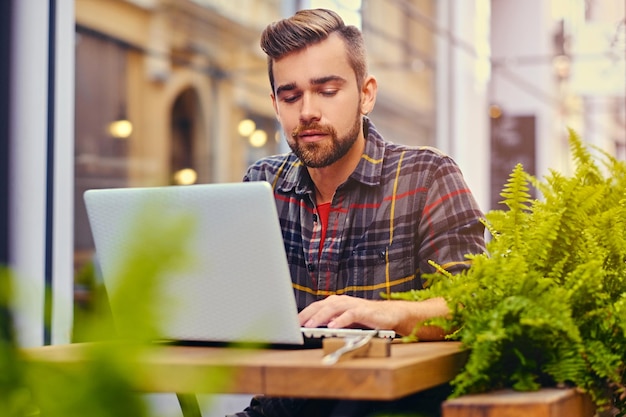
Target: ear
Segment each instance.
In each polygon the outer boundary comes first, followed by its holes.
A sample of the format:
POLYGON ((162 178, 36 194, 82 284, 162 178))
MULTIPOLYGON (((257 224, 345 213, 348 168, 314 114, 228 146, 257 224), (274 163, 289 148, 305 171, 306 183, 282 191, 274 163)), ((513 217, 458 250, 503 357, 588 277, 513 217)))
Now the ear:
POLYGON ((364 81, 361 91, 361 98, 360 109, 362 114, 365 115, 369 114, 373 109, 375 104, 377 92, 377 81, 375 77, 369 74, 364 81))
POLYGON ((275 97, 274 93, 270 93, 271 101, 272 101, 272 105, 273 107, 277 118, 279 118, 277 105, 276 101, 276 97, 275 97))

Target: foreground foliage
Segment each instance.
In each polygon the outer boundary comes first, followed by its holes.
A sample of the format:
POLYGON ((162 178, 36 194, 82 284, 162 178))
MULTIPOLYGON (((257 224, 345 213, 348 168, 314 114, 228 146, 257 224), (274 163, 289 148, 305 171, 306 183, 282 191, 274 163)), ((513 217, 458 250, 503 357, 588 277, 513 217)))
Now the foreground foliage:
MULTIPOLYGON (((184 215, 176 216, 157 222, 149 219, 159 214, 146 209, 136 224, 133 236, 129 236, 131 242, 119 279, 122 283, 114 294, 109 294, 109 298, 121 305, 134 305, 126 314, 136 331, 132 339, 119 340, 113 330, 107 300, 100 297, 82 311, 75 327, 74 341, 99 342, 86 345, 91 348, 86 350, 90 360, 81 369, 48 363, 39 363, 27 359, 17 345, 11 308, 12 286, 16 279, 6 268, 0 268, 0 417, 16 417, 43 416, 52 417, 85 416, 109 417, 128 416, 139 417, 148 415, 150 410, 145 397, 136 393, 136 375, 133 358, 143 354, 151 345, 151 341, 159 338, 159 321, 172 305, 172 300, 164 291, 162 276, 163 268, 178 272, 192 261, 184 249, 188 238, 194 227, 194 219, 184 215), (171 237, 167 242, 155 238, 165 232, 171 237), (154 242, 145 246, 145 241, 154 242)), ((206 374, 207 380, 219 384, 228 376, 206 374)))
POLYGON ((487 253, 471 256, 473 267, 454 277, 437 266, 439 273, 428 275, 429 286, 426 290, 393 294, 394 298, 418 300, 441 296, 445 298, 452 312, 450 319, 438 319, 431 322, 454 332, 450 338, 461 341, 470 351, 469 359, 463 371, 453 380, 454 396, 503 388, 535 390, 541 387, 564 385, 578 387, 587 392, 600 409, 612 407, 625 411, 626 304, 626 165, 600 150, 596 159, 574 132, 570 130, 570 145, 576 167, 572 177, 552 171, 543 182, 525 173, 521 164, 515 167, 501 194, 506 210, 494 210, 486 214, 485 224, 492 238, 487 244, 487 253), (541 193, 542 199, 531 199, 529 192, 531 185, 541 193))

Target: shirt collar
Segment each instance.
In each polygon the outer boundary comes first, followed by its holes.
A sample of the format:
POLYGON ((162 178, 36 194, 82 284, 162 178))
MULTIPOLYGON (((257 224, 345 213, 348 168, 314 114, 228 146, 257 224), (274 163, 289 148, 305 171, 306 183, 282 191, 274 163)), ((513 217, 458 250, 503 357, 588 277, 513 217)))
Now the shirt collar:
MULTIPOLYGON (((368 186, 374 186, 380 184, 383 165, 383 158, 385 151, 385 143, 382 137, 376 130, 374 125, 368 117, 364 116, 363 121, 364 131, 366 140, 364 152, 356 168, 350 176, 350 180, 356 181, 368 186)), ((304 194, 312 192, 313 188, 312 181, 306 168, 298 158, 293 153, 289 153, 285 166, 285 174, 275 187, 284 192, 288 192, 294 189, 297 194, 304 194)))

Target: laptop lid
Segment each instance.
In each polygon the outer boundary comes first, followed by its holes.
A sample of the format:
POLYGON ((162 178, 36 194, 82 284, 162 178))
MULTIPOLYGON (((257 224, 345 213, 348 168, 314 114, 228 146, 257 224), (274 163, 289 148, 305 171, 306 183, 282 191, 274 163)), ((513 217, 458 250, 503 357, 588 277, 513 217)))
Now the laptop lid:
MULTIPOLYGON (((120 287, 125 257, 131 249, 130 241, 143 239, 136 226, 142 222, 165 222, 176 216, 188 216, 193 224, 185 237, 188 262, 181 268, 161 268, 159 277, 170 302, 165 308, 167 313, 158 326, 163 338, 176 341, 245 342, 298 345, 303 343, 282 236, 272 190, 267 182, 246 182, 238 183, 87 190, 84 195, 90 225, 105 287, 109 295, 120 287)), ((117 328, 122 336, 133 333, 132 325, 125 322, 130 305, 117 305, 111 300, 111 311, 117 328)), ((150 229, 149 241, 141 242, 147 246, 168 241, 167 228, 157 228, 150 229), (160 230, 164 231, 162 236, 155 236, 160 230)), ((159 267, 159 259, 154 259, 155 267, 159 267)))

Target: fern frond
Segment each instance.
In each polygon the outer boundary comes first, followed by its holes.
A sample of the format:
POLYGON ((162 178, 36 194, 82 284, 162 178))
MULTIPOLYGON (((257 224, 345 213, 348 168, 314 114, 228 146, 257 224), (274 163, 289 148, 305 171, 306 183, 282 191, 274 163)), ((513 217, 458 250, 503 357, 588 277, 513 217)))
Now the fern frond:
POLYGON ((509 210, 495 210, 486 214, 486 223, 490 232, 497 240, 504 239, 500 243, 499 247, 505 247, 509 250, 519 252, 525 251, 524 246, 529 243, 520 238, 524 232, 529 226, 527 220, 531 210, 532 200, 529 191, 529 178, 523 169, 522 164, 517 164, 511 173, 500 195, 505 199, 501 203, 507 206, 509 210))
POLYGON ((505 204, 513 212, 523 212, 529 210, 529 207, 532 202, 531 196, 529 192, 530 189, 528 185, 529 181, 528 177, 521 164, 518 163, 514 168, 500 195, 505 198, 501 203, 505 204))
POLYGON ((578 134, 571 128, 568 129, 569 137, 570 150, 579 170, 584 166, 588 168, 584 170, 585 176, 584 180, 594 183, 601 180, 603 176, 600 171, 588 149, 584 145, 582 140, 578 134))

